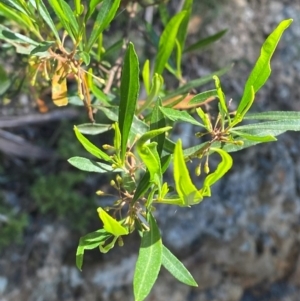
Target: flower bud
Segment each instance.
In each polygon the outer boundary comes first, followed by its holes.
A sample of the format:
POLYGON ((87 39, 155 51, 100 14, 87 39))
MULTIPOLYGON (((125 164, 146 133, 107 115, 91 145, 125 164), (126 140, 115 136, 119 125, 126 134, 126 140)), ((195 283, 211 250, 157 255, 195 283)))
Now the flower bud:
POLYGON ((196 176, 200 176, 201 174, 201 163, 196 167, 195 172, 196 176))

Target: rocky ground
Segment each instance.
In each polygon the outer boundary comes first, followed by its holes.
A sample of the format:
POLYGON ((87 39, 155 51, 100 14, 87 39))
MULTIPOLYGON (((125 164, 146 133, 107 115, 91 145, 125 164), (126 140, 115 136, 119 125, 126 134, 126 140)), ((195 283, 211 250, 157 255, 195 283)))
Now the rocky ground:
MULTIPOLYGON (((257 146, 234 155, 234 167, 221 183, 214 185, 213 197, 190 209, 162 206, 158 209, 157 216, 166 245, 185 263, 199 284, 199 288, 190 288, 176 282, 166 271, 162 272, 148 300, 197 301, 300 301, 300 177, 299 134, 283 134, 276 143, 257 146)), ((189 57, 189 74, 204 75, 233 61, 235 65, 231 72, 223 77, 223 87, 228 96, 233 98, 233 104, 237 103, 242 92, 244 83, 258 55, 261 44, 280 20, 293 17, 294 22, 284 35, 272 61, 273 73, 268 83, 257 95, 255 109, 259 111, 268 109, 277 110, 300 110, 300 5, 299 1, 235 0, 210 2, 215 3, 222 2, 220 9, 206 10, 204 16, 199 12, 193 20, 191 31, 198 27, 203 36, 225 28, 230 29, 225 37, 206 52, 189 57)), ((33 245, 22 254, 19 249, 9 250, 0 259, 0 301, 59 301, 132 300, 131 281, 139 243, 133 238, 127 240, 124 247, 113 251, 104 256, 90 251, 81 274, 74 266, 76 238, 62 222, 44 224, 34 236, 33 245)))

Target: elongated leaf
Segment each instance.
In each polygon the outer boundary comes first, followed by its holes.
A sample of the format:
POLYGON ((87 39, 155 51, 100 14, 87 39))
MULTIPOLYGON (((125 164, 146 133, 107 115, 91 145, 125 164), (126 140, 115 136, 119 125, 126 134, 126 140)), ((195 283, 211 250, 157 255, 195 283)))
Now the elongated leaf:
POLYGON ((180 120, 181 121, 187 122, 201 127, 203 127, 205 126, 196 120, 185 111, 179 111, 174 109, 168 108, 160 107, 161 112, 168 118, 171 120, 176 121, 180 120))
MULTIPOLYGON (((277 140, 273 135, 261 136, 254 135, 247 133, 233 130, 229 131, 233 134, 251 141, 266 142, 276 141, 277 140)), ((237 140, 236 138, 235 140, 237 140)))
POLYGON ((270 112, 252 113, 248 113, 244 116, 244 120, 248 119, 249 120, 285 120, 296 119, 300 119, 300 112, 292 111, 268 111, 270 112))
POLYGON ((0 38, 2 38, 9 41, 10 40, 14 42, 15 43, 25 43, 34 46, 38 46, 39 44, 38 42, 26 36, 16 32, 16 33, 12 31, 4 26, 0 24, 0 38))
POLYGON ((152 79, 152 83, 149 95, 148 95, 146 100, 140 107, 137 111, 137 115, 141 113, 145 109, 150 107, 152 103, 156 101, 159 96, 161 89, 163 85, 163 77, 160 75, 156 73, 155 73, 152 79))
POLYGON ((112 159, 104 152, 97 147, 86 138, 82 135, 76 126, 74 126, 74 130, 77 138, 79 141, 87 151, 96 157, 104 160, 108 162, 112 162, 112 159))
POLYGON ((86 52, 89 52, 94 44, 97 40, 99 36, 104 30, 110 24, 113 19, 120 4, 120 0, 103 0, 102 3, 101 7, 99 11, 90 37, 87 46, 86 52))
POLYGON ((186 13, 179 27, 177 35, 177 39, 179 43, 182 52, 183 52, 185 44, 186 37, 187 33, 188 25, 190 19, 191 11, 192 13, 193 0, 185 0, 184 5, 183 3, 182 11, 186 11, 186 13))
POLYGON ((55 42, 53 41, 46 41, 41 43, 37 46, 31 51, 30 55, 38 55, 36 54, 41 53, 45 52, 49 54, 48 49, 53 45, 54 45, 55 42))
POLYGON ((78 40, 79 34, 79 25, 75 17, 75 15, 71 8, 67 2, 63 0, 59 0, 61 7, 68 21, 72 34, 76 40, 78 40))
POLYGON ((30 4, 36 9, 37 9, 40 15, 45 22, 49 27, 51 31, 59 43, 61 43, 61 41, 58 32, 50 15, 48 11, 48 10, 43 2, 44 1, 40 1, 38 7, 36 5, 36 1, 34 0, 30 0, 30 4))
POLYGON ((148 140, 152 139, 157 136, 163 134, 167 131, 171 129, 171 127, 163 127, 165 128, 160 128, 155 130, 149 131, 142 136, 137 142, 137 150, 139 155, 143 161, 149 171, 150 175, 150 182, 155 182, 160 188, 161 186, 161 175, 162 177, 160 158, 156 148, 157 144, 156 142, 147 143, 148 140))
POLYGON ((93 123, 95 124, 89 123, 85 124, 82 124, 77 126, 78 130, 83 134, 93 135, 97 135, 101 133, 105 132, 111 129, 111 125, 109 124, 99 124, 93 123))
POLYGON ((29 17, 31 17, 30 11, 27 9, 29 8, 21 4, 20 1, 12 0, 5 0, 7 1, 2 1, 6 3, 3 3, 21 12, 25 15, 29 17))
POLYGON ((69 159, 68 158, 68 162, 75 167, 81 170, 89 172, 103 173, 112 172, 120 172, 123 170, 119 169, 113 169, 110 165, 99 162, 96 162, 92 160, 81 157, 73 157, 69 159))
POLYGON ((148 60, 146 60, 144 64, 142 74, 144 86, 147 94, 148 96, 150 92, 150 61, 148 60))
POLYGON ((150 181, 150 174, 147 170, 139 182, 134 194, 134 196, 131 204, 134 204, 137 200, 143 196, 150 187, 152 184, 150 181))
POLYGON ((34 33, 34 27, 32 22, 30 18, 22 12, 20 11, 16 11, 9 6, 4 5, 6 4, 0 3, 0 15, 2 15, 6 17, 7 19, 12 20, 22 27, 28 28, 28 29, 33 31, 34 33))
POLYGON ((252 86, 254 91, 254 94, 263 86, 269 77, 271 73, 270 61, 276 48, 279 41, 284 31, 289 27, 292 22, 292 18, 288 20, 285 20, 280 23, 275 30, 271 33, 262 46, 260 55, 245 85, 243 96, 238 107, 236 115, 234 121, 238 121, 242 119, 245 114, 249 109, 252 103, 252 86))
POLYGON ((121 224, 122 223, 118 221, 112 217, 104 210, 100 207, 97 210, 98 214, 104 225, 103 227, 105 231, 114 235, 115 236, 127 235, 129 234, 128 229, 121 224))
POLYGON ((85 21, 87 21, 91 16, 95 10, 96 6, 104 0, 90 0, 89 2, 88 9, 87 13, 85 17, 85 21))
POLYGON ((215 89, 207 91, 198 94, 196 95, 190 100, 189 105, 200 104, 211 98, 214 98, 218 96, 217 90, 215 89))
POLYGON ((90 250, 98 247, 101 243, 106 241, 106 240, 112 235, 108 233, 103 229, 101 229, 94 232, 88 234, 80 238, 78 248, 77 246, 76 259, 76 265, 79 270, 82 270, 83 258, 85 249, 86 250, 90 250))
POLYGON ((162 74, 163 71, 174 48, 178 29, 186 13, 184 10, 176 15, 169 21, 160 38, 158 52, 155 61, 155 65, 154 69, 155 73, 162 74))
POLYGON ((160 235, 160 232, 155 220, 151 214, 152 213, 148 213, 148 217, 147 219, 150 226, 150 231, 143 232, 143 235, 140 248, 135 270, 133 283, 134 291, 135 301, 142 301, 146 298, 154 284, 157 278, 158 274, 160 270, 162 257, 162 243, 160 235))
POLYGON ((177 89, 173 92, 162 98, 162 101, 163 103, 169 99, 176 97, 176 96, 184 94, 188 92, 192 89, 198 87, 199 87, 213 80, 213 75, 221 76, 222 75, 229 71, 232 67, 232 65, 231 65, 222 69, 211 74, 195 80, 190 81, 186 84, 177 89))
POLYGON ((162 264, 177 280, 188 285, 197 287, 198 286, 196 282, 190 273, 186 268, 170 251, 170 250, 163 246, 162 259, 162 264))
POLYGON ((288 120, 280 120, 270 121, 252 124, 239 126, 235 127, 234 130, 242 131, 255 130, 266 130, 273 131, 271 130, 280 131, 300 131, 300 119, 290 119, 288 120))
POLYGON ((114 43, 106 49, 105 48, 105 52, 102 55, 102 59, 107 59, 112 56, 112 55, 118 51, 120 51, 122 47, 124 44, 124 40, 122 39, 114 43))
POLYGON ((202 39, 195 43, 190 46, 184 50, 185 53, 201 49, 210 45, 215 42, 221 38, 226 34, 227 30, 228 29, 226 29, 206 38, 202 39))
POLYGON ((121 134, 121 160, 123 161, 125 157, 126 150, 130 129, 131 128, 135 111, 139 92, 139 65, 138 58, 132 43, 129 43, 128 48, 125 55, 123 67, 122 71, 120 93, 119 119, 119 126, 121 134))
POLYGON ((232 157, 225 151, 224 150, 215 148, 211 148, 211 150, 218 153, 221 157, 221 161, 218 165, 217 169, 212 173, 211 173, 205 178, 204 182, 203 187, 201 191, 204 196, 211 196, 211 192, 210 187, 211 186, 224 176, 232 166, 233 160, 232 162, 232 157))
MULTIPOLYGON (((166 126, 166 121, 163 114, 159 108, 161 105, 162 107, 162 103, 160 98, 158 98, 157 102, 156 102, 152 112, 151 117, 150 130, 156 130, 160 128, 162 128, 166 126)), ((151 139, 151 141, 153 141, 157 143, 157 151, 159 155, 160 156, 162 152, 165 139, 165 134, 163 133, 151 139)))
POLYGON ((215 75, 213 77, 214 81, 215 79, 215 84, 219 100, 222 111, 226 114, 228 113, 228 109, 226 103, 225 96, 222 90, 221 85, 219 78, 215 75))
POLYGON ((182 202, 182 203, 177 205, 184 206, 188 206, 196 204, 202 201, 203 197, 201 192, 199 192, 192 182, 184 159, 181 140, 178 140, 175 147, 174 154, 174 180, 177 192, 182 202))

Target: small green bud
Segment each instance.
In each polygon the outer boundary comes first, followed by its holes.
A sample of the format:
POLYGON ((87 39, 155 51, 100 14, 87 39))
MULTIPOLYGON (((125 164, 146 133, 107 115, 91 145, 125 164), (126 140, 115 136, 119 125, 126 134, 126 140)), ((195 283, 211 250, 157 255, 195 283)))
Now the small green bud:
POLYGON ((99 190, 97 192, 96 190, 96 194, 100 196, 105 194, 103 191, 99 190))
POLYGON ((201 174, 201 163, 196 167, 195 172, 196 176, 200 176, 201 174))
POLYGON ((245 143, 241 140, 236 140, 238 141, 234 141, 234 144, 238 146, 243 146, 244 144, 245 143))
POLYGON ((116 178, 116 180, 118 184, 122 184, 123 180, 121 176, 119 175, 117 175, 116 178))
POLYGON ((204 165, 204 171, 207 175, 210 171, 210 167, 209 169, 208 161, 206 161, 204 165))

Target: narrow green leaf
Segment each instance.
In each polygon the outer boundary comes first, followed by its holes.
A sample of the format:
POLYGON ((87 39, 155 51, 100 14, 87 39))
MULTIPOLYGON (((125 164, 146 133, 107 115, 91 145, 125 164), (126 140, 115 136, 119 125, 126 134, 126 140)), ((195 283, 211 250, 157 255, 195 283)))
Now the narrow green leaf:
POLYGON ((125 157, 126 150, 130 129, 131 128, 135 111, 139 92, 139 65, 138 58, 132 43, 129 43, 124 59, 124 62, 122 71, 120 93, 119 119, 119 126, 121 134, 122 141, 121 142, 121 160, 123 161, 125 157))
POLYGON ((4 5, 6 4, 0 3, 0 15, 2 15, 8 19, 8 20, 12 20, 22 27, 24 27, 30 30, 34 31, 34 26, 30 18, 22 12, 20 11, 16 11, 9 6, 4 5))
POLYGON ((190 286, 194 286, 196 287, 198 286, 196 282, 190 273, 186 268, 170 251, 170 250, 163 246, 162 259, 162 264, 175 278, 181 282, 190 286))
POLYGON ((96 162, 92 160, 86 158, 80 157, 73 157, 69 159, 68 158, 68 162, 75 167, 83 171, 100 173, 115 172, 120 172, 123 170, 119 169, 113 169, 110 165, 99 162, 96 162))
MULTIPOLYGON (((166 125, 166 121, 162 112, 159 107, 162 106, 162 103, 160 98, 158 98, 158 100, 156 102, 151 115, 150 130, 156 130, 160 128, 164 128, 166 125)), ((151 139, 151 141, 153 141, 157 143, 157 151, 159 155, 160 156, 162 152, 165 139, 165 134, 163 133, 151 139)))
POLYGON ((35 0, 30 0, 31 5, 36 9, 38 10, 38 12, 42 18, 49 27, 52 33, 55 37, 58 42, 61 43, 61 41, 58 32, 50 15, 48 11, 48 10, 43 2, 44 1, 40 1, 38 7, 36 5, 35 0))
POLYGON ((194 157, 192 156, 200 152, 200 150, 207 147, 207 142, 203 142, 205 143, 202 143, 198 145, 188 148, 187 148, 183 150, 184 158, 194 157))
POLYGON ((140 107, 137 112, 137 115, 144 111, 147 107, 148 109, 152 103, 156 101, 159 96, 161 89, 163 85, 163 77, 160 75, 156 73, 155 73, 152 79, 152 83, 149 95, 147 96, 146 100, 140 107))
POLYGON ((161 112, 168 118, 171 120, 176 121, 180 120, 181 121, 187 122, 201 127, 204 127, 204 125, 200 123, 191 116, 185 111, 179 111, 175 109, 160 107, 161 112))
POLYGON ((220 81, 218 77, 219 76, 214 75, 213 78, 215 80, 215 84, 218 96, 222 111, 226 114, 228 113, 228 111, 226 103, 225 96, 222 90, 220 81))
POLYGON ((162 174, 164 174, 169 166, 171 161, 172 157, 171 155, 166 155, 161 158, 161 162, 162 174))
POLYGON ((184 5, 183 3, 182 11, 186 11, 186 13, 179 27, 177 35, 177 40, 178 40, 182 53, 185 48, 185 42, 187 33, 188 25, 190 18, 192 10, 193 2, 193 0, 185 0, 184 5))
POLYGON ((62 8, 60 4, 60 1, 58 0, 48 0, 49 3, 56 15, 62 23, 63 24, 65 24, 65 22, 68 22, 67 17, 66 17, 62 8))
POLYGON ((96 6, 104 0, 90 0, 89 3, 87 13, 85 17, 85 22, 87 22, 87 19, 88 21, 95 10, 96 6))
POLYGON ((91 35, 88 42, 86 52, 89 52, 101 33, 106 29, 113 19, 120 4, 120 0, 103 0, 95 22, 92 31, 91 35))
POLYGON ((270 61, 276 48, 279 41, 284 31, 289 27, 292 22, 292 18, 288 20, 285 20, 280 23, 275 30, 271 33, 262 46, 260 55, 245 85, 243 96, 238 107, 236 115, 234 121, 242 119, 245 114, 248 110, 250 108, 249 103, 252 99, 252 86, 254 91, 254 94, 263 86, 269 77, 271 73, 270 61))
POLYGON ((168 23, 162 34, 160 39, 159 44, 158 52, 156 57, 155 62, 154 72, 159 74, 163 74, 162 73, 174 48, 177 34, 180 24, 184 17, 186 13, 187 12, 183 11, 174 16, 168 23))
POLYGON ((87 52, 83 51, 79 51, 81 52, 78 52, 79 57, 82 59, 86 66, 88 66, 90 63, 90 56, 87 52))
POLYGON ((211 192, 210 187, 211 186, 224 176, 232 166, 233 160, 232 162, 232 157, 225 151, 223 149, 211 148, 211 150, 218 153, 221 157, 221 161, 218 165, 216 170, 208 175, 207 176, 204 181, 203 187, 201 191, 204 196, 211 196, 211 192))
POLYGON ((133 205, 137 200, 143 196, 150 187, 152 184, 150 181, 150 175, 149 171, 146 171, 143 176, 139 182, 134 194, 131 205, 133 205))
POLYGON ((207 91, 206 91, 195 95, 190 101, 189 104, 190 105, 200 104, 204 102, 208 99, 212 97, 217 97, 218 95, 217 90, 215 89, 207 91))
POLYGON ((77 246, 76 259, 76 265, 79 270, 82 270, 83 258, 85 249, 86 250, 90 250, 96 248, 103 242, 107 240, 107 239, 112 235, 108 233, 103 229, 101 229, 94 232, 88 234, 80 238, 78 248, 77 246))
POLYGON ((232 65, 231 65, 222 69, 211 74, 195 80, 190 81, 186 84, 177 89, 173 92, 162 98, 162 102, 164 102, 169 99, 176 97, 176 96, 184 94, 197 87, 199 87, 213 80, 213 75, 221 76, 222 75, 229 71, 232 67, 232 65))
POLYGON ((102 221, 104 226, 103 227, 105 231, 112 234, 117 237, 120 236, 124 235, 128 235, 129 233, 128 229, 122 225, 120 221, 118 221, 112 217, 104 210, 100 207, 97 210, 98 213, 100 218, 102 221))
POLYGON ((72 33, 72 35, 69 32, 68 32, 71 36, 73 35, 76 41, 78 40, 79 34, 79 25, 75 17, 75 15, 71 8, 67 2, 63 0, 59 0, 61 7, 68 21, 69 26, 72 33))
POLYGON ((112 162, 112 159, 104 152, 97 147, 86 138, 82 135, 76 126, 74 126, 74 130, 77 138, 79 141, 87 151, 96 157, 104 160, 108 162, 112 162))
POLYGON ((148 96, 150 92, 150 61, 148 60, 146 60, 144 64, 142 73, 144 86, 147 94, 148 96))
POLYGON ((184 159, 181 140, 178 140, 175 147, 174 154, 174 179, 176 190, 182 202, 181 206, 188 206, 196 204, 202 201, 203 197, 201 192, 199 192, 192 182, 184 159))
POLYGON ((182 57, 182 51, 181 46, 178 41, 177 38, 175 42, 176 62, 176 66, 175 75, 179 80, 182 79, 182 71, 181 67, 182 57))
POLYGON ((300 112, 292 111, 268 111, 270 112, 252 113, 247 113, 244 117, 243 119, 246 120, 285 120, 296 119, 300 119, 300 112))
POLYGON ((149 131, 142 136, 140 138, 137 142, 137 150, 140 157, 146 166, 150 173, 150 182, 155 182, 161 188, 161 178, 162 174, 161 169, 160 157, 157 151, 157 142, 146 143, 151 139, 159 135, 163 134, 167 131, 171 129, 171 127, 165 127, 161 128, 155 130, 149 131))
MULTIPOLYGON (((262 136, 253 135, 248 133, 242 132, 240 131, 230 130, 230 133, 234 134, 238 136, 246 139, 251 141, 266 142, 276 141, 277 139, 273 136, 272 135, 262 136)), ((239 139, 234 139, 237 140, 239 139)))
POLYGON ((124 43, 124 40, 122 39, 114 43, 106 49, 105 48, 105 52, 102 55, 102 59, 107 59, 115 53, 115 52, 120 51, 124 43))
POLYGON ((184 50, 184 53, 193 51, 198 50, 202 48, 206 47, 215 42, 225 35, 227 31, 227 29, 226 29, 206 38, 202 39, 188 47, 184 50))
POLYGON ((47 52, 49 48, 53 45, 54 45, 55 42, 53 41, 45 41, 41 43, 37 46, 31 51, 30 55, 35 55, 39 53, 47 52))
POLYGON ((25 5, 19 2, 21 1, 11 0, 7 0, 5 1, 1 1, 6 3, 3 3, 21 12, 25 15, 29 17, 31 17, 31 16, 30 12, 26 6, 27 5, 23 6, 25 5))
POLYGON ((25 43, 34 46, 38 46, 39 44, 40 43, 26 36, 16 32, 14 32, 4 26, 0 24, 0 38, 2 38, 9 41, 11 40, 11 41, 19 43, 25 43))
POLYGON ((235 127, 234 130, 244 131, 255 130, 266 130, 273 131, 271 130, 280 131, 300 131, 300 119, 291 119, 287 120, 280 120, 270 121, 245 125, 235 127))
POLYGON ((159 18, 164 26, 166 26, 170 18, 169 11, 168 13, 167 6, 166 7, 165 3, 161 3, 158 5, 159 17, 159 18))
POLYGON ((107 124, 87 123, 85 124, 77 125, 78 130, 83 134, 92 135, 97 135, 101 133, 103 133, 111 129, 111 124, 107 124))
POLYGON ((143 232, 143 235, 140 248, 135 270, 133 283, 134 291, 135 301, 142 301, 146 298, 153 286, 157 278, 158 274, 160 270, 162 257, 162 243, 159 229, 153 216, 149 212, 147 220, 148 220, 150 227, 150 231, 143 232))

